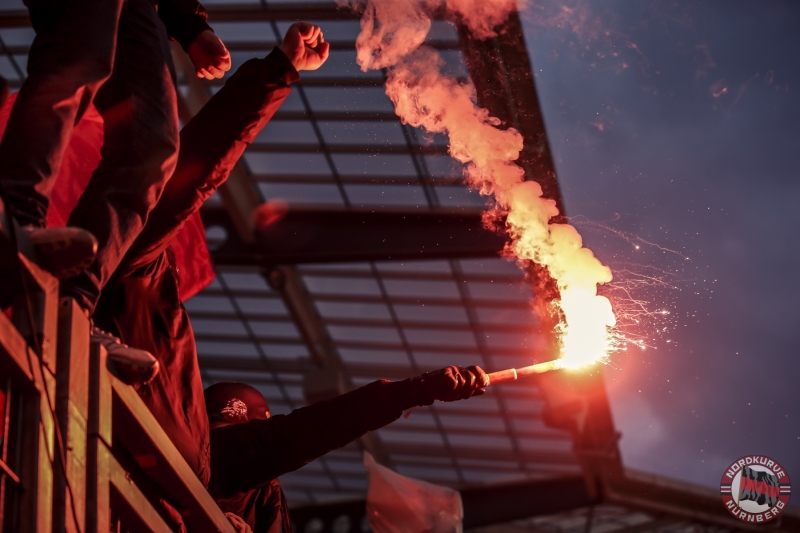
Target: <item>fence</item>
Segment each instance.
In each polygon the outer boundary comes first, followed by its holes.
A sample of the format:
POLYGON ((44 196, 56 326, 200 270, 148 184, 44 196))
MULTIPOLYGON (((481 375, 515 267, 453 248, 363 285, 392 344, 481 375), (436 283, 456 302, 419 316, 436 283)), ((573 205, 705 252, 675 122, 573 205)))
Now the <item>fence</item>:
POLYGON ((72 299, 58 297, 58 282, 20 253, 18 274, 25 291, 15 297, 8 313, 0 313, 0 513, 0 533, 23 532, 116 533, 172 533, 175 519, 182 520, 189 532, 235 533, 232 527, 133 388, 121 382, 107 364, 107 354, 101 345, 91 343, 89 320, 72 299))

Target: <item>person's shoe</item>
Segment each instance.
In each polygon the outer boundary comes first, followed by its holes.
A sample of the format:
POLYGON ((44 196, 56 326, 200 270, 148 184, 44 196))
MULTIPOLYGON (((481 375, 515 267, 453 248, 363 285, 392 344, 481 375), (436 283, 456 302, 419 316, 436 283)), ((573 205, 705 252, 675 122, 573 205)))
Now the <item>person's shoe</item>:
POLYGON ((158 373, 160 368, 157 360, 147 351, 131 347, 121 342, 120 339, 98 328, 93 326, 91 330, 91 340, 105 346, 109 359, 115 363, 121 381, 138 389, 140 386, 148 384, 158 373))
POLYGON ((80 274, 86 270, 95 259, 98 247, 97 241, 91 233, 80 228, 75 227, 43 228, 22 227, 22 229, 27 235, 35 252, 45 269, 61 280, 70 278, 80 274))

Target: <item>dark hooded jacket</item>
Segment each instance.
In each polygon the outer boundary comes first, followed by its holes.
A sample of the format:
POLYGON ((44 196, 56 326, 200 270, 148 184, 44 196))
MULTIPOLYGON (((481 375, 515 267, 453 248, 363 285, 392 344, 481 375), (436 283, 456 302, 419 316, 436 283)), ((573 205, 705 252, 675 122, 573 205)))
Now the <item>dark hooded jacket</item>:
POLYGON ((150 352, 159 360, 161 370, 152 383, 140 389, 140 395, 188 463, 206 486, 209 480, 209 430, 193 331, 186 311, 179 297, 178 277, 169 245, 188 219, 225 180, 245 149, 267 123, 290 92, 289 84, 300 77, 289 60, 277 47, 268 57, 246 61, 230 78, 223 87, 181 131, 179 159, 176 170, 142 232, 105 288, 94 315, 98 326, 119 336, 123 342, 150 352))
POLYGON ((378 429, 395 421, 408 409, 431 402, 420 389, 418 380, 408 379, 400 382, 377 381, 335 398, 297 409, 286 415, 275 415, 265 420, 255 419, 243 424, 224 426, 211 430, 211 458, 212 474, 209 491, 223 510, 241 516, 256 533, 291 533, 291 528, 288 508, 277 478, 282 475, 298 469, 331 451, 343 447, 370 431, 378 429))

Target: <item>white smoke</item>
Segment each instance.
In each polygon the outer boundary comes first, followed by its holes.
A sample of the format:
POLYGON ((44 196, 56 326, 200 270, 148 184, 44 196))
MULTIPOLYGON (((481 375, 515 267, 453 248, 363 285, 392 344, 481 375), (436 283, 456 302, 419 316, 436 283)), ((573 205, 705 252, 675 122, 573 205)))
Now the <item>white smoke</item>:
MULTIPOLYGON (((339 5, 348 6, 362 13, 361 24, 362 30, 356 41, 357 61, 363 71, 385 68, 394 65, 422 44, 430 31, 433 15, 438 12, 445 12, 450 18, 462 21, 476 38, 485 39, 495 35, 494 28, 506 20, 510 13, 517 9, 517 0, 352 0, 338 0, 339 5)), ((527 0, 520 0, 520 4, 524 4, 527 0)))
POLYGON ((566 366, 578 366, 606 357, 611 346, 608 328, 616 324, 609 300, 597 294, 597 286, 612 280, 611 272, 584 246, 577 230, 569 224, 551 224, 550 220, 559 214, 554 200, 543 198, 541 186, 534 181, 525 181, 524 170, 515 163, 523 147, 523 136, 513 128, 500 129, 500 120, 476 104, 476 93, 473 84, 442 74, 443 59, 434 49, 422 45, 430 29, 433 13, 445 9, 447 17, 462 21, 476 38, 482 39, 493 36, 496 26, 503 22, 516 7, 515 0, 414 0, 403 2, 388 0, 370 0, 358 3, 364 12, 361 22, 362 30, 357 41, 357 60, 363 70, 387 68, 386 92, 395 105, 396 113, 405 123, 449 136, 449 153, 464 165, 468 184, 495 199, 495 209, 506 216, 507 230, 512 239, 510 249, 518 259, 532 261, 545 266, 556 281, 561 295, 560 306, 565 323, 561 324, 562 355, 566 366))

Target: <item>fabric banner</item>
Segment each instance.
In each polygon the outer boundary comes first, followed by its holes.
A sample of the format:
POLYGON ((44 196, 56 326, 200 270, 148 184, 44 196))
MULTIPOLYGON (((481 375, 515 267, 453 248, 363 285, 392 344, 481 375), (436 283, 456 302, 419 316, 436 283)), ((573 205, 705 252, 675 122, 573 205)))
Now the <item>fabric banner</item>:
POLYGON ((367 515, 373 533, 462 533, 463 509, 461 497, 458 491, 426 482, 405 477, 377 463, 369 453, 364 452, 364 461, 369 480, 367 499, 367 515))
MULTIPOLYGON (((101 157, 100 152, 103 142, 103 118, 91 104, 74 130, 72 138, 63 159, 60 171, 51 194, 47 220, 48 227, 60 227, 66 225, 70 213, 77 203, 101 157)), ((180 281, 180 297, 184 301, 192 297, 214 280, 214 273, 205 237, 205 230, 199 212, 191 216, 184 227, 171 244, 175 255, 180 281)), ((4 134, 11 111, 17 95, 13 94, 0 110, 0 138, 4 134)))

